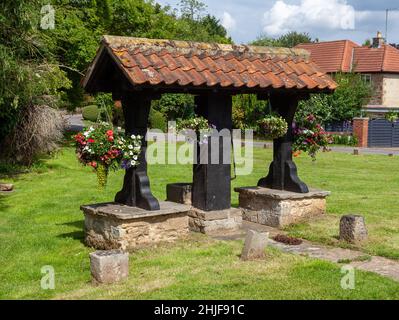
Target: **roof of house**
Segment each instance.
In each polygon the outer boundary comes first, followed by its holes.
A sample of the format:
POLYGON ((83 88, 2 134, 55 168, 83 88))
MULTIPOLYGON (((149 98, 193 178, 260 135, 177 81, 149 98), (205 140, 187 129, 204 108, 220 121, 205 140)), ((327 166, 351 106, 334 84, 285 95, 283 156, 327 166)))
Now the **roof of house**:
POLYGON ((83 85, 87 88, 94 75, 93 70, 99 67, 98 57, 105 52, 109 54, 128 79, 131 85, 138 87, 154 86, 165 87, 225 88, 246 89, 264 89, 268 88, 279 89, 302 89, 312 91, 330 91, 336 89, 336 83, 310 59, 309 54, 306 50, 298 49, 260 47, 240 45, 217 44, 182 41, 151 39, 113 36, 104 36, 97 57, 90 67, 83 81, 83 85))
POLYGON ((347 40, 340 40, 336 41, 313 43, 307 43, 296 46, 296 48, 301 48, 309 51, 311 55, 312 60, 320 66, 324 70, 327 72, 334 72, 341 71, 346 72, 350 71, 351 67, 352 56, 353 48, 359 45, 351 41, 347 40))
POLYGON ((389 45, 385 44, 378 48, 368 47, 361 46, 349 40, 338 40, 325 42, 301 44, 295 47, 307 50, 311 53, 312 60, 320 66, 324 70, 329 73, 336 72, 348 72, 352 70, 358 72, 366 73, 367 72, 376 72, 399 73, 399 50, 389 45))

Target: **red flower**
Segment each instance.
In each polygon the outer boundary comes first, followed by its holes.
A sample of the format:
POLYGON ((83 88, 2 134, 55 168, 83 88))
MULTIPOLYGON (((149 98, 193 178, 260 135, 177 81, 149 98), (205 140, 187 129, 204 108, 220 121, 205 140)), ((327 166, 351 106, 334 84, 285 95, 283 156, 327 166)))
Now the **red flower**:
POLYGON ((89 143, 93 143, 96 141, 94 139, 90 138, 87 140, 89 143))
POLYGON ((105 133, 109 136, 113 136, 113 130, 109 130, 105 133))
POLYGON ((89 162, 88 165, 94 168, 98 167, 97 166, 97 162, 93 161, 91 162, 89 162))
POLYGON ((114 141, 114 137, 113 136, 109 136, 108 139, 109 142, 113 142, 114 141))

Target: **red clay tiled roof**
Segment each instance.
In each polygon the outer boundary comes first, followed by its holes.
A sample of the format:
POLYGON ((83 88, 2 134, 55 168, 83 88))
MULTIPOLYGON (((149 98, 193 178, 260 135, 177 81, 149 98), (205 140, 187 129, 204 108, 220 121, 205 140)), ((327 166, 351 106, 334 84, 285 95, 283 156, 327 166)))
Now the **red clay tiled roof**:
POLYGON ((384 45, 379 48, 375 48, 361 47, 355 48, 354 53, 354 67, 357 72, 392 72, 394 73, 399 72, 399 50, 389 45, 384 45))
POLYGON ((312 60, 320 66, 324 70, 329 73, 342 71, 343 72, 349 72, 353 68, 354 71, 363 73, 372 72, 380 72, 395 73, 399 72, 399 50, 389 45, 383 45, 379 48, 362 47, 351 41, 347 40, 341 40, 337 41, 301 44, 296 47, 308 50, 311 54, 312 60))
MULTIPOLYGON (((104 36, 102 44, 103 48, 99 50, 98 56, 102 50, 106 50, 126 75, 133 86, 184 87, 217 87, 243 89, 261 89, 265 88, 284 89, 301 89, 315 91, 325 90, 330 91, 336 89, 336 83, 312 61, 309 60, 309 52, 299 49, 257 47, 251 46, 202 43, 183 41, 164 40, 109 36, 104 36)), ((89 80, 96 66, 96 59, 84 78, 83 85, 85 86, 89 80)))
POLYGON ((330 73, 340 71, 345 72, 349 72, 351 68, 353 49, 359 45, 351 41, 347 40, 339 40, 337 41, 322 42, 316 43, 311 43, 301 44, 295 47, 307 50, 311 53, 311 57, 313 61, 317 64, 325 71, 330 73))

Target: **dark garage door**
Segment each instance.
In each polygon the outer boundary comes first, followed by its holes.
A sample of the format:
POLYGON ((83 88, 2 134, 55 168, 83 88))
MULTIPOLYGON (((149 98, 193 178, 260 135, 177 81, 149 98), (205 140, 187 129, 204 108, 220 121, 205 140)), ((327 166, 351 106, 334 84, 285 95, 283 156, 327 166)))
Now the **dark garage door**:
POLYGON ((369 121, 368 142, 368 147, 399 147, 399 121, 393 122, 393 123, 384 119, 374 119, 369 121))

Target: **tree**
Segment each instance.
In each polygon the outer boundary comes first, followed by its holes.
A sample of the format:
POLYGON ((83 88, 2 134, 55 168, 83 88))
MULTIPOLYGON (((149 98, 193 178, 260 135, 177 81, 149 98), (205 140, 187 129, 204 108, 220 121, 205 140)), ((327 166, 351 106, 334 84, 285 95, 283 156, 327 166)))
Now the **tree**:
POLYGON ((21 0, 19 1, 5 1, 0 3, 0 36, 1 40, 0 46, 0 143, 10 134, 21 118, 25 109, 35 104, 54 104, 60 96, 59 88, 70 86, 64 72, 60 70, 50 51, 51 44, 45 30, 39 30, 41 0, 21 0))
POLYGON ((267 37, 269 36, 263 35, 259 36, 256 40, 250 43, 251 45, 264 46, 281 47, 285 47, 292 48, 301 43, 308 43, 312 42, 312 39, 308 33, 300 33, 293 31, 294 32, 289 32, 277 38, 267 37))
POLYGON ((361 115, 361 108, 368 103, 371 96, 372 90, 370 85, 363 81, 360 74, 354 73, 337 73, 334 78, 338 85, 338 87, 333 94, 317 94, 311 95, 310 99, 300 103, 296 117, 299 119, 311 114, 316 116, 324 123, 347 121, 351 121, 355 117, 361 115))
POLYGON ((192 21, 198 21, 200 20, 202 15, 205 11, 207 7, 204 3, 198 0, 181 0, 179 4, 180 8, 181 16, 192 21))

